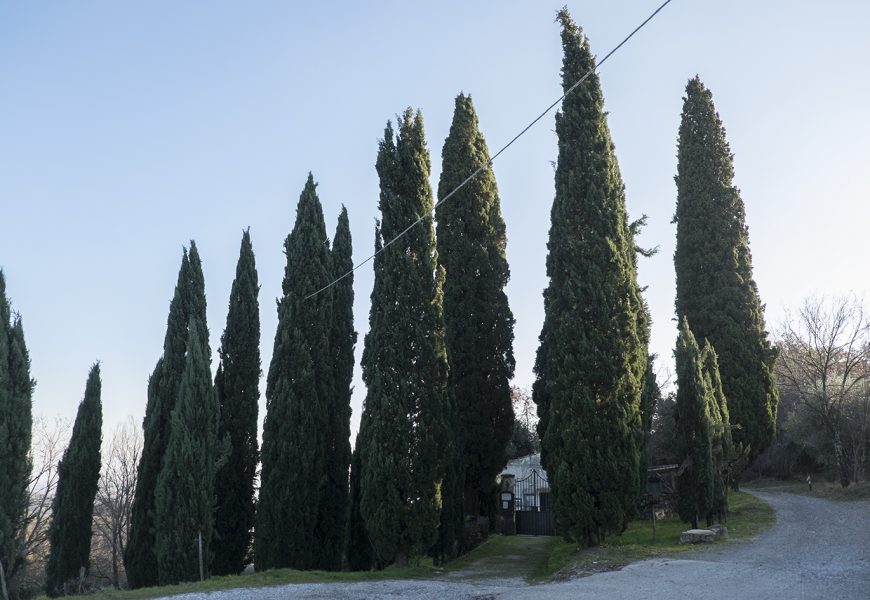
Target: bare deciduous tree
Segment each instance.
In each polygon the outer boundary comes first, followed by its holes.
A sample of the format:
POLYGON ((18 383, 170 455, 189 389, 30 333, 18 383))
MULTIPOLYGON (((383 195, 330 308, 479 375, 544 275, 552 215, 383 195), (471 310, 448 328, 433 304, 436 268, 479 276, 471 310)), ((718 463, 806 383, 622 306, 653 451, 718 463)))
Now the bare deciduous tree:
POLYGON ((31 476, 27 487, 28 499, 20 541, 23 566, 16 585, 25 595, 42 589, 44 582, 44 567, 48 552, 48 531, 51 519, 51 508, 57 485, 58 475, 57 467, 69 440, 70 428, 69 421, 58 418, 52 421, 39 417, 34 419, 32 431, 32 443, 29 457, 32 467, 31 476))
POLYGON ((807 299, 796 314, 788 314, 779 334, 780 356, 777 362, 777 375, 781 389, 797 397, 799 405, 826 435, 841 484, 845 487, 862 475, 867 453, 867 439, 870 434, 870 326, 862 302, 853 295, 829 300, 822 298, 807 299))
POLYGON ((93 527, 94 537, 92 549, 92 564, 94 575, 109 581, 116 588, 120 588, 126 579, 123 569, 123 558, 129 527, 130 514, 136 482, 138 464, 142 448, 142 437, 141 430, 129 416, 126 421, 117 426, 106 452, 98 491, 95 502, 93 527))

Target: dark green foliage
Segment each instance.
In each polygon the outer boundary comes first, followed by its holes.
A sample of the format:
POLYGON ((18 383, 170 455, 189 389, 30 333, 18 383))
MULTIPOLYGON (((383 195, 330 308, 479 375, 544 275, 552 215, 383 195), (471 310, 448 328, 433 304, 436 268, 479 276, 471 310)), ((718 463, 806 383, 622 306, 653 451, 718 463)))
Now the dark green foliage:
POLYGON ((12 313, 11 304, 6 295, 5 275, 0 269, 0 558, 9 584, 23 563, 18 542, 27 505, 27 490, 31 467, 28 457, 31 443, 32 411, 32 395, 35 383, 30 376, 30 360, 24 338, 23 327, 20 317, 12 313))
POLYGON ((206 576, 210 562, 209 551, 212 539, 216 503, 214 485, 216 473, 229 451, 229 441, 219 439, 220 407, 213 387, 207 347, 203 346, 201 331, 203 323, 194 317, 190 322, 186 356, 176 404, 172 411, 169 438, 155 493, 155 553, 157 557, 159 584, 164 585, 199 579, 198 536, 202 536, 203 560, 206 576))
POLYGON ((332 287, 333 299, 333 310, 330 341, 333 369, 333 395, 328 409, 329 425, 327 432, 326 476, 328 480, 322 505, 320 531, 325 551, 321 566, 328 569, 339 569, 342 565, 342 552, 345 541, 348 504, 348 473, 351 461, 350 431, 352 383, 354 363, 354 350, 357 338, 353 318, 353 274, 345 276, 353 267, 351 235, 347 211, 343 206, 338 220, 331 253, 333 278, 344 277, 332 287))
POLYGON ((155 551, 154 495, 169 437, 171 415, 177 401, 178 393, 185 364, 190 322, 197 319, 201 347, 209 364, 211 359, 206 322, 206 304, 201 263, 195 243, 191 241, 190 251, 184 251, 175 291, 170 306, 163 352, 148 381, 148 401, 143 422, 144 439, 131 514, 130 532, 124 557, 129 586, 133 588, 156 585, 158 581, 158 566, 155 551))
POLYGON ((706 516, 713 506, 715 467, 713 455, 714 421, 710 410, 716 403, 705 363, 705 357, 699 347, 686 319, 682 319, 674 355, 675 359, 677 383, 676 405, 674 414, 675 424, 675 448, 682 466, 677 478, 678 491, 677 512, 681 519, 697 528, 701 517, 706 516))
POLYGON ((722 521, 726 519, 728 507, 727 498, 728 485, 730 481, 730 469, 732 462, 736 457, 734 452, 728 405, 722 386, 717 354, 709 342, 705 341, 701 354, 706 382, 710 390, 710 398, 709 411, 712 430, 711 437, 712 460, 714 469, 713 492, 707 518, 711 524, 714 520, 722 521))
POLYGON ((283 285, 283 296, 278 305, 279 320, 267 382, 267 408, 262 451, 262 470, 255 545, 257 569, 282 567, 339 569, 346 510, 344 502, 338 507, 329 495, 334 492, 335 483, 328 469, 336 440, 331 428, 338 418, 333 414, 334 396, 333 357, 331 347, 334 290, 330 289, 306 300, 305 296, 320 289, 332 280, 333 271, 324 220, 313 177, 310 173, 299 200, 295 224, 285 243, 287 261, 283 285))
MULTIPOLYGON (((439 490, 440 498, 436 498, 436 504, 440 504, 438 535, 436 542, 430 551, 435 563, 439 564, 453 559, 469 547, 470 541, 464 540, 464 529, 465 517, 463 497, 464 493, 463 487, 466 482, 464 463, 458 434, 461 430, 460 414, 454 395, 454 389, 448 389, 445 419, 446 430, 452 433, 445 443, 443 454, 444 474, 439 490)), ((483 498, 492 498, 488 503, 485 499, 477 510, 490 514, 490 507, 495 505, 496 485, 494 476, 488 487, 480 491, 483 498)), ((504 458, 504 445, 498 455, 504 458)), ((496 522, 493 515, 492 523, 496 522)))
POLYGON ((226 326, 221 341, 220 362, 215 379, 215 387, 220 408, 220 439, 229 438, 231 450, 226 464, 219 470, 215 482, 215 492, 218 502, 215 520, 215 533, 212 545, 213 559, 211 570, 216 575, 238 574, 243 570, 250 545, 255 513, 254 496, 254 481, 258 460, 258 424, 259 380, 261 372, 260 350, 259 292, 258 276, 249 231, 245 231, 242 238, 240 252, 230 298, 226 326))
POLYGON ((52 504, 52 520, 48 535, 50 547, 46 577, 46 592, 53 597, 65 594, 64 583, 78 578, 82 567, 88 572, 90 563, 91 536, 94 502, 98 488, 101 463, 102 415, 100 366, 96 363, 90 370, 83 399, 79 406, 70 442, 58 466, 58 479, 56 491, 52 504))
POLYGON ((373 549, 368 537, 365 524, 360 513, 360 504, 361 494, 360 489, 361 467, 359 450, 364 436, 362 426, 357 435, 357 441, 352 455, 349 500, 346 555, 347 562, 345 566, 352 571, 370 570, 374 566, 373 549))
MULTIPOLYGON (((549 477, 558 528, 569 538, 592 544, 601 542, 608 533, 623 531, 638 494, 641 428, 640 396, 647 359, 648 317, 637 282, 634 225, 627 221, 624 188, 611 141, 598 76, 593 73, 564 100, 556 121, 559 150, 547 261, 548 287, 544 292, 545 320, 540 339, 533 396, 538 408, 543 462, 549 477)), ((564 8, 557 16, 561 24, 564 54, 562 77, 565 91, 595 65, 587 40, 564 8)))
POLYGON ((459 476, 464 477, 464 512, 473 517, 489 513, 495 491, 494 481, 506 462, 505 449, 512 432, 513 413, 509 381, 513 376, 515 363, 512 349, 514 320, 504 289, 510 275, 505 253, 506 235, 494 173, 489 165, 489 154, 485 140, 479 129, 477 116, 470 96, 460 94, 456 99, 452 125, 442 151, 443 162, 438 191, 439 197, 445 197, 481 166, 483 170, 447 202, 436 208, 438 258, 446 273, 444 288, 444 316, 449 364, 449 386, 459 413, 458 425, 460 449, 459 476))
POLYGON ((711 94, 696 76, 687 85, 678 142, 677 206, 674 220, 677 225, 677 243, 674 258, 677 282, 676 311, 678 318, 687 317, 697 339, 706 339, 714 346, 718 355, 723 390, 731 411, 735 443, 750 447, 751 456, 755 457, 769 445, 774 436, 778 397, 773 371, 776 352, 769 342, 764 327, 763 309, 753 276, 744 206, 738 189, 734 186, 732 157, 723 126, 713 104, 711 94))
POLYGON ((408 108, 401 119, 397 137, 389 123, 380 146, 376 165, 380 180, 380 205, 382 221, 376 230, 376 251, 421 216, 425 219, 374 259, 375 280, 371 298, 370 329, 366 337, 362 364, 367 390, 361 428, 365 434, 358 443, 360 464, 360 496, 359 511, 372 547, 375 566, 381 567, 426 553, 436 540, 440 506, 440 489, 444 476, 445 449, 454 443, 449 427, 450 400, 447 394, 447 364, 442 307, 443 270, 438 268, 431 211, 434 202, 429 184, 430 160, 425 145, 422 117, 408 108))

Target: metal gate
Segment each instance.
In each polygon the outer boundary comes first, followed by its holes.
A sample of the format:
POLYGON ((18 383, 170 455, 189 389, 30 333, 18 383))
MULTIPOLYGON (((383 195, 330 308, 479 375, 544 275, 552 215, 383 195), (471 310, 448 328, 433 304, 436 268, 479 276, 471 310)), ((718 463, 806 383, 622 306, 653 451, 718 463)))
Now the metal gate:
POLYGON ((514 500, 516 531, 517 534, 534 535, 555 535, 554 517, 549 487, 545 474, 534 469, 526 478, 516 481, 514 491, 514 500))

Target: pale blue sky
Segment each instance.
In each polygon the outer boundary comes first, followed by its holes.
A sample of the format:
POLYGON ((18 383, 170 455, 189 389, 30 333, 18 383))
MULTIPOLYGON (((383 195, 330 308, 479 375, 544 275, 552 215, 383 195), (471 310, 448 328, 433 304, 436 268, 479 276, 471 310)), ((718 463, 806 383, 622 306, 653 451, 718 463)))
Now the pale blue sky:
MULTIPOLYGON (((342 203, 349 208, 356 260, 371 254, 379 191, 373 160, 386 121, 410 105, 423 111, 436 184, 456 93, 472 93, 491 151, 501 146, 560 93, 561 48, 554 14, 564 1, 319 2, 0 2, 0 261, 15 308, 22 313, 36 379, 35 414, 71 418, 82 395, 89 364, 101 359, 106 430, 130 414, 139 422, 144 413, 147 378, 161 352, 167 313, 183 246, 195 238, 204 264, 212 347, 219 345, 242 230, 250 225, 260 278, 264 371, 270 358, 284 261, 282 250, 308 170, 313 171, 331 231, 342 203)), ((697 72, 713 94, 735 156, 736 175, 746 206, 756 278, 772 329, 785 309, 812 293, 867 292, 870 285, 870 152, 868 3, 862 1, 676 0, 604 67, 601 78, 631 216, 650 216, 640 242, 662 251, 639 266, 654 321, 652 348, 669 362, 673 343, 673 270, 676 139, 685 82, 697 72)), ((556 147, 551 114, 496 162, 512 275, 508 293, 516 319, 517 384, 528 387, 543 314, 542 295, 556 147)), ((601 57, 659 4, 658 0, 567 2, 601 57)), ((356 273, 357 357, 368 325, 371 266, 356 273)), ((357 369, 353 424, 355 432, 365 391, 357 369)))

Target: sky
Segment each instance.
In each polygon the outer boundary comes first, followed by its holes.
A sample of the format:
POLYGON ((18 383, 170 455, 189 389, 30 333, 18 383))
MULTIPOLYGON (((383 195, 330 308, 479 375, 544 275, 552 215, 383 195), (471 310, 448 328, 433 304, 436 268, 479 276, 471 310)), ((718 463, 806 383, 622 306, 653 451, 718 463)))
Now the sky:
MULTIPOLYGON (((330 232, 343 204, 348 208, 357 262, 372 254, 378 197, 375 156, 386 123, 409 106, 422 110, 436 189, 442 148, 458 92, 471 93, 491 152, 499 148, 561 94, 561 45, 554 16, 565 0, 492 0, 424 2, 140 1, 0 2, 0 262, 14 310, 21 312, 35 376, 34 415, 73 419, 92 362, 102 362, 105 432, 131 415, 138 423, 144 415, 147 379, 162 351, 167 314, 184 245, 195 239, 203 261, 211 344, 216 358, 242 233, 250 227, 259 272, 263 371, 269 368, 284 264, 283 241, 293 226, 296 204, 309 170, 314 174, 330 232)), ((685 85, 697 73, 708 86, 726 129, 746 210, 755 274, 770 331, 808 295, 855 293, 867 297, 870 289, 870 118, 866 109, 870 88, 869 3, 863 1, 731 0, 675 0, 603 67, 600 76, 631 218, 649 217, 638 243, 661 250, 638 266, 653 319, 651 346, 663 375, 672 363, 674 282, 676 137, 685 85)), ((508 236, 509 299, 515 318, 516 385, 529 388, 543 315, 546 251, 557 149, 552 112, 494 163, 508 236)), ((602 57, 659 5, 659 0, 570 0, 567 7, 589 37, 593 51, 602 57)), ((373 280, 370 262, 356 272, 354 313, 358 333, 352 429, 357 430, 365 392, 359 369, 373 280)))

